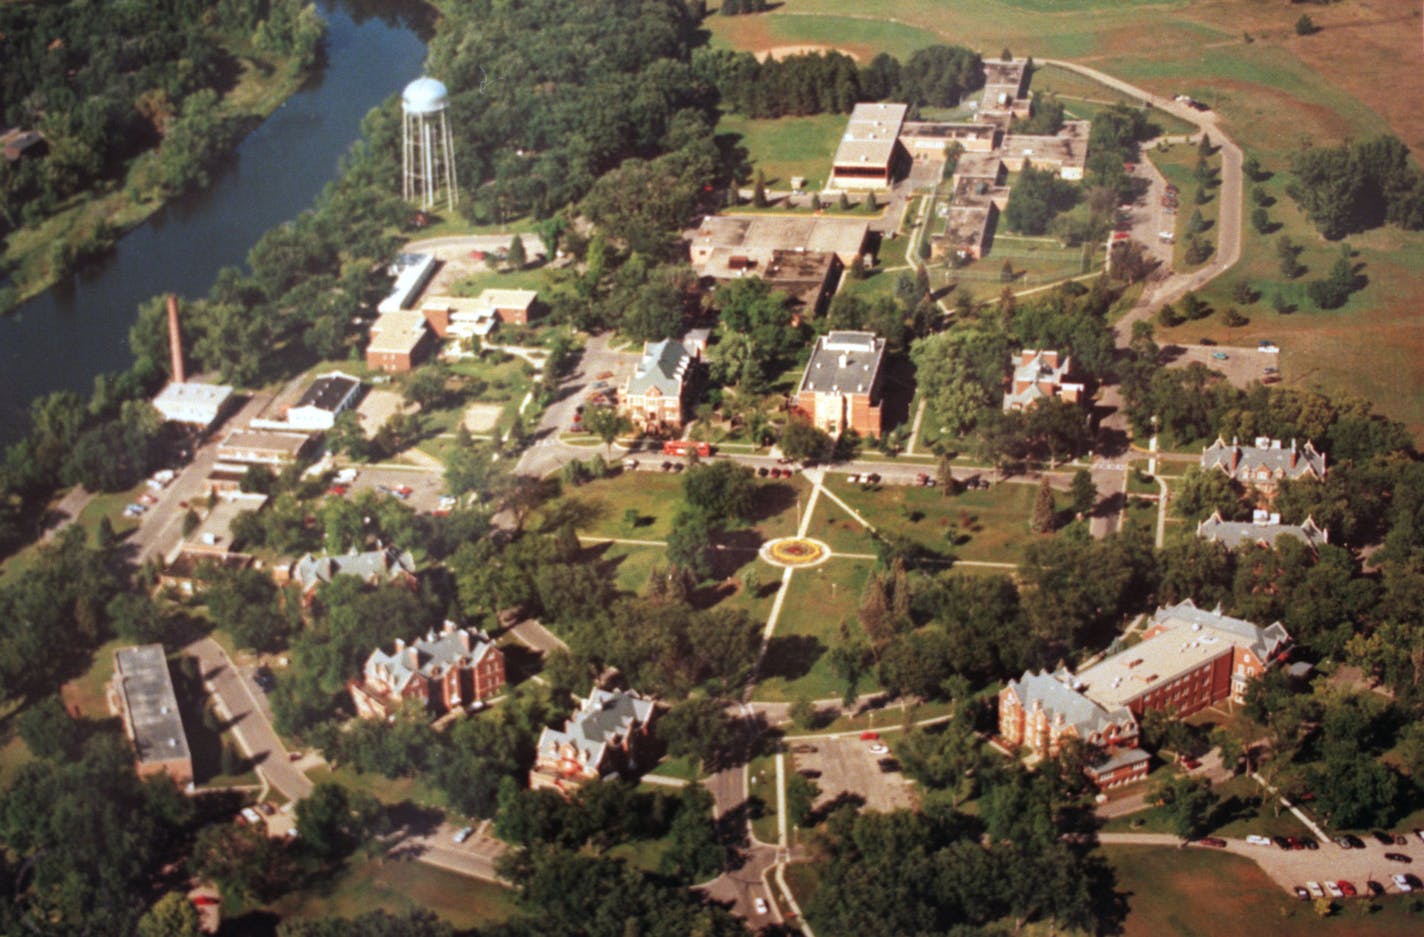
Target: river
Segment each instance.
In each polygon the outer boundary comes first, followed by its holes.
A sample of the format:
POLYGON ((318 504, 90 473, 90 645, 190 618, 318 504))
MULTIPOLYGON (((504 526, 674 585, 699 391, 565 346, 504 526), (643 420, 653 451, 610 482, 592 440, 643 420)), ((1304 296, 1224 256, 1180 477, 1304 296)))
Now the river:
POLYGON ((116 249, 69 280, 26 303, 0 321, 0 447, 16 441, 25 431, 30 401, 55 390, 75 390, 87 398, 97 374, 125 369, 132 361, 127 336, 141 302, 170 290, 182 297, 204 296, 223 266, 239 265, 262 234, 310 206, 324 185, 336 176, 341 157, 360 136, 360 123, 367 112, 420 74, 425 55, 421 5, 380 0, 340 0, 318 3, 328 23, 325 67, 243 141, 206 190, 175 200, 120 240, 116 249))

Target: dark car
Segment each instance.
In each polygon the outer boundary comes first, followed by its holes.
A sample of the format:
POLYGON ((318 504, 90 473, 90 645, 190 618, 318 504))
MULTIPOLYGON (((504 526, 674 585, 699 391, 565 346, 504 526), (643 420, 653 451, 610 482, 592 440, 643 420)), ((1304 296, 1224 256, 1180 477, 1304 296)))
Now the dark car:
POLYGON ((1310 895, 1307 889, 1301 886, 1294 886, 1294 892, 1297 898, 1301 900, 1310 900, 1310 895))
POLYGON ((1285 850, 1289 850, 1293 848, 1291 842, 1286 836, 1272 836, 1272 842, 1279 848, 1285 850))
POLYGON ((1300 837, 1300 841, 1303 847, 1308 850, 1318 850, 1320 844, 1312 837, 1308 836, 1300 837))
POLYGON ((886 773, 892 773, 900 770, 900 764, 897 759, 890 757, 879 758, 877 763, 881 772, 886 773))
POLYGON ((1350 849, 1364 849, 1364 843, 1359 837, 1352 834, 1345 834, 1337 839, 1337 843, 1343 848, 1350 849))
POLYGON ((1226 840, 1216 837, 1202 837, 1195 841, 1198 845, 1215 848, 1226 848, 1228 844, 1226 840))
POLYGON ((1377 897, 1384 894, 1385 888, 1380 882, 1373 880, 1368 880, 1365 884, 1368 894, 1372 897, 1377 897))
POLYGON ((1384 845, 1394 845, 1395 841, 1393 835, 1384 831, 1376 830, 1371 835, 1380 843, 1384 845))
POLYGON ((814 769, 800 769, 797 773, 803 777, 814 780, 820 778, 822 774, 821 771, 814 769))
POLYGON ((817 753, 818 749, 813 745, 803 743, 792 746, 791 751, 797 754, 812 754, 817 753))
POLYGON ((1388 852, 1384 854, 1384 858, 1391 861, 1402 863, 1412 863, 1412 858, 1406 854, 1394 852, 1388 852))
POLYGON ((1424 889, 1424 882, 1417 876, 1411 873, 1405 873, 1403 876, 1404 880, 1410 885, 1412 889, 1417 890, 1424 889))
POLYGON ((757 469, 758 476, 764 478, 768 476, 769 472, 768 467, 762 466, 757 469))
POLYGON ((270 669, 265 666, 261 666, 254 672, 253 681, 265 692, 270 692, 276 687, 276 680, 275 676, 270 669))

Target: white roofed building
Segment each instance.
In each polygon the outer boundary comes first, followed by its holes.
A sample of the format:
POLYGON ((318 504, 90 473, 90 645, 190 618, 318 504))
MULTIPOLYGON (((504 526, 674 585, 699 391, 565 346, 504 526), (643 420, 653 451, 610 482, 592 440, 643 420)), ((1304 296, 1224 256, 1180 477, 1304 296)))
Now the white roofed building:
POLYGON ((233 397, 234 388, 226 385, 218 385, 196 382, 169 382, 153 400, 153 404, 165 421, 207 428, 216 423, 233 397))
POLYGON ((855 105, 834 157, 829 187, 833 189, 879 189, 888 188, 907 159, 907 152, 899 139, 909 105, 890 103, 860 103, 855 105))
POLYGON ((588 698, 582 701, 561 730, 544 728, 537 743, 535 766, 530 775, 531 789, 548 788, 568 792, 587 782, 615 772, 630 771, 637 767, 640 747, 648 735, 655 708, 653 701, 631 692, 594 689, 588 698))

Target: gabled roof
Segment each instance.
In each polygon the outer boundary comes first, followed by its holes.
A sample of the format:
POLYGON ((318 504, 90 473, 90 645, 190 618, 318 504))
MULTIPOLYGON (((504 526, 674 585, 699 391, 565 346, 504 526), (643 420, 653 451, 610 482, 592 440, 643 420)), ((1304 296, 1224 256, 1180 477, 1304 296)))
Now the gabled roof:
POLYGON ((390 582, 404 575, 414 575, 415 563, 412 553, 400 551, 393 546, 381 550, 337 556, 315 556, 309 553, 300 558, 293 566, 292 578, 300 583, 305 591, 310 591, 321 584, 343 575, 357 576, 368 582, 390 582))
POLYGON ((483 631, 457 627, 447 619, 440 634, 432 631, 408 645, 397 640, 394 650, 389 654, 379 649, 372 652, 364 666, 368 682, 377 671, 383 668, 386 673, 384 679, 396 693, 401 693, 417 673, 432 681, 453 667, 474 666, 490 654, 495 645, 483 631))
POLYGON ((648 345, 627 386, 627 394, 631 396, 643 396, 655 387, 661 395, 675 397, 680 395, 683 382, 691 357, 681 342, 670 338, 648 345))
POLYGON ((1235 438, 1229 445, 1219 436, 1214 443, 1203 450, 1199 461, 1202 468, 1219 468, 1233 476, 1244 472, 1252 474, 1263 468, 1269 471, 1273 477, 1279 475, 1286 478, 1295 479, 1311 476, 1323 478, 1326 472, 1326 457, 1316 450, 1309 440, 1300 448, 1293 438, 1287 447, 1281 441, 1263 437, 1257 438, 1252 446, 1242 446, 1235 438))
POLYGON ((1221 614, 1220 607, 1210 611, 1198 608, 1191 599, 1186 599, 1173 606, 1159 608, 1153 617, 1153 622, 1173 627, 1182 625, 1197 626, 1219 632, 1232 638, 1237 645, 1247 647, 1264 663, 1272 658, 1291 641, 1289 634, 1280 622, 1263 627, 1248 621, 1221 614))
POLYGON ((1198 524, 1197 533, 1199 537, 1221 543, 1230 549, 1235 549, 1247 544, 1260 544, 1275 546, 1281 537, 1297 539, 1313 548, 1328 542, 1328 531, 1316 525, 1311 516, 1301 525, 1281 524, 1278 519, 1269 521, 1235 522, 1223 520, 1218 510, 1198 524))
POLYGON ((553 755, 561 745, 571 744, 579 751, 582 762, 589 767, 599 766, 609 745, 618 743, 638 727, 647 724, 653 714, 654 702, 630 692, 617 692, 595 689, 565 723, 563 731, 546 728, 542 731, 538 744, 540 754, 553 755))
POLYGON ((1130 710, 1121 706, 1106 708, 1073 688, 1068 682, 1074 678, 1064 670, 1054 675, 1045 670, 1037 674, 1027 670, 1018 681, 1011 680, 1007 688, 1017 696, 1024 710, 1031 711, 1038 702, 1049 714, 1063 714, 1065 723, 1076 728, 1080 737, 1085 739, 1110 724, 1135 726, 1136 722, 1130 710))

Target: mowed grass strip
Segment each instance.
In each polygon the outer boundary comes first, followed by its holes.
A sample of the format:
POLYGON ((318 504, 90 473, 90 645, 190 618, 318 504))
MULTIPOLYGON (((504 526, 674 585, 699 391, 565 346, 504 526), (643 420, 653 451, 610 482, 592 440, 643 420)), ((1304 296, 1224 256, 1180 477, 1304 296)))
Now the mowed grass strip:
MULTIPOLYGON (((783 701, 802 697, 820 699, 840 696, 845 687, 830 662, 830 650, 841 643, 840 626, 845 621, 855 634, 861 632, 855 614, 873 564, 860 561, 834 558, 820 566, 798 571, 793 575, 775 632, 769 645, 754 696, 758 700, 783 701)), ((872 675, 867 675, 858 686, 858 692, 870 692, 877 688, 872 675)))
POLYGON ((1337 901, 1334 914, 1323 919, 1316 914, 1311 903, 1299 901, 1271 881, 1259 867, 1248 859, 1214 850, 1129 846, 1108 846, 1103 848, 1116 873, 1118 892, 1125 895, 1128 912, 1121 934, 1125 937, 1219 937, 1223 934, 1255 934, 1288 937, 1398 937, 1418 934, 1424 921, 1411 907, 1407 898, 1389 897, 1377 901, 1380 911, 1369 914, 1366 899, 1337 901))
POLYGON ((516 912, 515 893, 497 885, 410 860, 397 861, 373 859, 365 862, 353 861, 344 866, 320 889, 310 889, 294 892, 272 905, 270 909, 285 919, 310 919, 349 918, 376 911, 398 914, 414 910, 429 910, 460 930, 498 924, 512 917, 516 912))
POLYGON ((739 144, 747 149, 750 161, 755 168, 763 172, 767 189, 789 189, 792 177, 805 177, 807 191, 817 191, 825 187, 835 150, 846 127, 846 114, 826 114, 804 117, 786 117, 775 119, 751 119, 738 114, 724 114, 717 125, 716 133, 735 135, 739 144))

